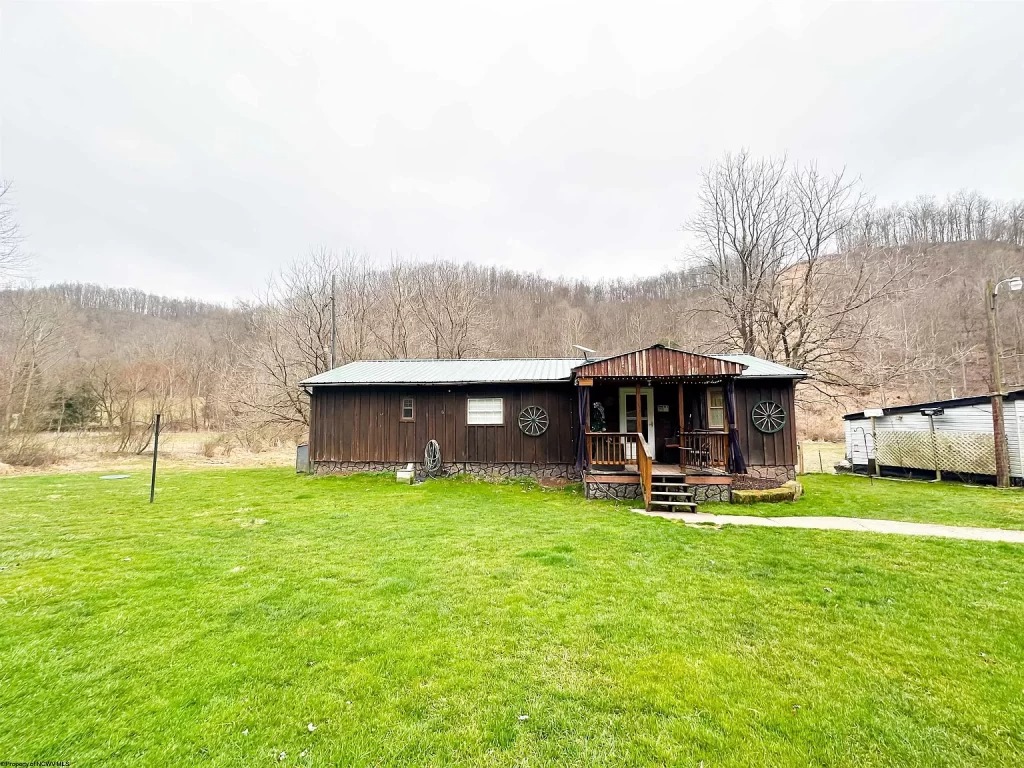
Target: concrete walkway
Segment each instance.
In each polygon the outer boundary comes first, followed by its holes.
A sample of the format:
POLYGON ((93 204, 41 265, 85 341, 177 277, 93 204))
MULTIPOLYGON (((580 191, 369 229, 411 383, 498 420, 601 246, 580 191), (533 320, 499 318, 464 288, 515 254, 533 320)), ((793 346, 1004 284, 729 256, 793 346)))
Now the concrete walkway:
POLYGON ((927 536, 971 540, 1007 542, 1024 544, 1024 531, 905 522, 880 519, 835 517, 763 517, 743 515, 720 515, 696 512, 670 512, 636 510, 640 514, 683 522, 687 524, 740 525, 752 526, 854 531, 917 536, 927 536))

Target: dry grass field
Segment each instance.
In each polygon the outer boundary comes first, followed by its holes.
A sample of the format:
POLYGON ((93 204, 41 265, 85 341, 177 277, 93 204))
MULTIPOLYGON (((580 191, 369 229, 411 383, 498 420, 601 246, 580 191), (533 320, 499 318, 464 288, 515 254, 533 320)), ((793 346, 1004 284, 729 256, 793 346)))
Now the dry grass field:
MULTIPOLYGON (((228 434, 208 431, 167 432, 160 434, 159 459, 161 467, 181 469, 206 467, 245 468, 293 466, 295 454, 295 442, 284 441, 259 446, 260 450, 245 446, 236 438, 228 434)), ((51 450, 54 462, 39 466, 27 467, 13 466, 0 463, 0 475, 72 473, 106 471, 113 472, 138 470, 150 466, 152 459, 152 446, 142 454, 118 453, 116 437, 98 432, 66 432, 62 433, 45 433, 42 438, 51 450)))
POLYGON ((835 474, 834 465, 845 457, 845 446, 843 442, 818 441, 805 440, 799 443, 803 457, 803 465, 802 472, 807 473, 816 473, 835 474))

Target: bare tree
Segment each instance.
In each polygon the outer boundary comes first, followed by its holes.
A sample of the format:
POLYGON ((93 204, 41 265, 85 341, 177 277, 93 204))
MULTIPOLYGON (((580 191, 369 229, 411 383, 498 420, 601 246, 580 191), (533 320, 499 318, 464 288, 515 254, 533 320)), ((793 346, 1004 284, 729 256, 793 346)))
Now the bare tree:
POLYGON ((65 314, 60 307, 39 294, 27 293, 13 293, 6 296, 0 307, 0 371, 4 372, 3 388, 0 392, 0 417, 0 432, 43 428, 45 410, 48 405, 47 374, 61 359, 66 350, 63 341, 65 314))
POLYGON ((829 396, 866 386, 861 356, 866 339, 878 330, 869 308, 903 289, 912 264, 906 255, 882 251, 869 243, 853 241, 853 235, 870 204, 860 190, 859 180, 848 178, 843 171, 826 175, 813 164, 788 167, 784 160, 755 160, 743 152, 737 156, 728 155, 704 174, 698 215, 688 225, 699 237, 698 259, 710 277, 711 292, 705 310, 725 317, 726 341, 742 352, 760 355, 814 374, 809 387, 829 396))
POLYGON ((412 340, 412 330, 410 326, 410 316, 414 290, 411 284, 411 268, 398 259, 393 259, 389 267, 377 275, 373 292, 376 296, 375 313, 378 321, 371 324, 370 330, 383 355, 388 358, 400 359, 409 357, 412 340))
POLYGON ((756 354, 759 343, 757 326, 763 307, 763 300, 792 258, 794 202, 788 186, 786 158, 755 159, 745 150, 735 155, 728 154, 701 173, 697 213, 685 226, 697 239, 697 259, 701 267, 709 273, 715 300, 709 304, 708 311, 723 315, 726 320, 727 342, 742 352, 756 354))
POLYGON ((299 381, 329 369, 331 333, 330 297, 332 276, 341 271, 336 253, 325 248, 317 248, 305 258, 295 260, 280 273, 271 278, 267 288, 252 306, 245 308, 250 316, 250 334, 240 344, 233 378, 237 385, 234 397, 235 411, 239 416, 265 424, 308 425, 308 401, 299 388, 299 381))
POLYGON ((28 259, 22 248, 22 238, 18 224, 13 199, 11 183, 0 179, 0 286, 7 281, 23 275, 28 259))
POLYGON ((337 346, 339 354, 335 361, 336 366, 352 360, 363 359, 371 352, 375 338, 374 330, 380 318, 378 293, 379 273, 375 272, 368 259, 364 256, 348 251, 340 258, 332 256, 336 290, 335 300, 338 325, 337 346))
POLYGON ((452 262, 436 261, 416 269, 416 289, 412 310, 429 350, 433 357, 458 359, 472 356, 485 346, 484 336, 489 324, 485 311, 485 294, 471 272, 452 262))

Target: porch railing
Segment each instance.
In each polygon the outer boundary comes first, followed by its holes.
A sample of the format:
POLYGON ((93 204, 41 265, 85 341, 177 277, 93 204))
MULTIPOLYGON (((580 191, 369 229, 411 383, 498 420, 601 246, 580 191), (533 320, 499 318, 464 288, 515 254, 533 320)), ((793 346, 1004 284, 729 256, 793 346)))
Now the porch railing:
MULTIPOLYGON (((586 432, 587 465, 592 467, 635 466, 640 472, 641 455, 648 457, 653 465, 653 448, 641 434, 624 432, 586 432)), ((680 440, 680 466, 685 468, 729 470, 729 434, 724 431, 701 430, 684 432, 680 440)))
POLYGON ((683 433, 680 442, 680 462, 681 466, 703 469, 727 469, 729 465, 729 434, 725 431, 692 431, 683 433))
POLYGON ((645 440, 642 434, 637 434, 637 464, 640 476, 642 489, 644 496, 645 509, 650 510, 651 499, 652 495, 652 477, 653 471, 654 453, 652 449, 645 440))
POLYGON ((637 463, 639 433, 620 432, 586 432, 587 457, 589 466, 613 466, 637 463))
POLYGON ((640 478, 645 508, 650 510, 654 457, 653 447, 649 445, 643 435, 638 433, 611 433, 607 432, 595 433, 587 432, 586 437, 587 454, 589 466, 635 466, 640 478))

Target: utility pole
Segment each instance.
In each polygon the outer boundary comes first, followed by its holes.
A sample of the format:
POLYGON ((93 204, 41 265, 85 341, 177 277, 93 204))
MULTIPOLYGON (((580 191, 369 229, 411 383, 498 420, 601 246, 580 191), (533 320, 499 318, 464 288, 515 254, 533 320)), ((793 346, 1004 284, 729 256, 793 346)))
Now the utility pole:
POLYGON ((334 274, 331 275, 331 295, 330 299, 331 321, 330 365, 330 369, 335 369, 336 351, 336 314, 335 305, 336 279, 334 274))
POLYGON ((991 381, 991 400, 994 436, 996 486, 1002 488, 1010 487, 1009 471, 1009 457, 1003 410, 1003 390, 1000 351, 998 340, 996 305, 998 287, 1003 281, 995 285, 992 280, 987 280, 985 289, 987 328, 987 342, 991 381))

